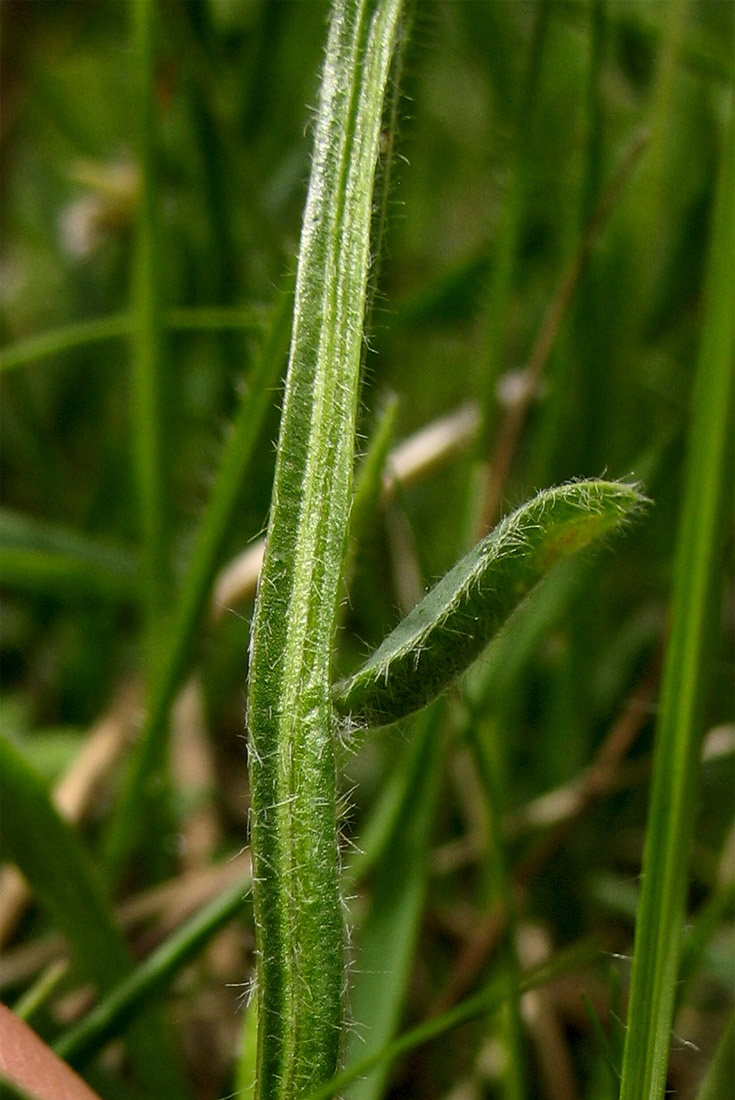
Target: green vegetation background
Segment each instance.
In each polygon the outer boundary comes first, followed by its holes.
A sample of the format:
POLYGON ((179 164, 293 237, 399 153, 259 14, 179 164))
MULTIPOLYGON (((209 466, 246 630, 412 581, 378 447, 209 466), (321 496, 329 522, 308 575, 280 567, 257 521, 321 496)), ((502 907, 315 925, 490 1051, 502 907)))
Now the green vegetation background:
MULTIPOLYGON (((666 629, 693 376, 702 332, 704 278, 717 177, 732 100, 733 5, 724 2, 419 2, 405 66, 385 239, 366 359, 360 446, 367 450, 389 394, 397 395, 396 442, 469 401, 481 411, 482 437, 374 512, 357 553, 336 667, 347 670, 395 624, 402 606, 471 543, 478 512, 477 459, 491 452, 514 383, 603 193, 644 130, 648 137, 600 230, 551 352, 502 489, 503 511, 542 487, 576 476, 639 477, 656 506, 624 539, 564 574, 509 634, 433 722, 445 747, 438 796, 416 843, 430 852, 405 979, 395 994, 403 1027, 424 1017, 450 987, 503 880, 487 842, 488 810, 469 747, 479 737, 494 767, 492 820, 505 821, 503 856, 511 881, 543 851, 518 900, 519 929, 552 952, 594 932, 605 946, 588 992, 606 1029, 626 986, 648 793, 658 669, 666 629), (637 690, 650 684, 634 742, 614 764, 608 785, 545 858, 541 795, 577 782, 637 690)), ((2 731, 49 783, 64 773, 124 682, 153 675, 138 582, 142 525, 130 328, 141 142, 140 69, 126 3, 51 3, 3 3, 1 426, 2 731), (31 341, 69 326, 112 317, 106 338, 52 337, 45 350, 31 341)), ((157 6, 153 101, 157 294, 162 319, 160 492, 166 513, 158 642, 165 652, 170 613, 183 583, 229 426, 295 262, 327 13, 326 4, 248 0, 182 0, 157 6)), ((693 1095, 732 1002, 732 871, 722 861, 732 843, 733 736, 731 515, 703 733, 722 727, 703 766, 689 899, 691 921, 720 904, 684 993, 675 1031, 685 1042, 673 1052, 670 1080, 682 1096, 693 1095)), ((201 686, 205 789, 193 791, 173 768, 164 818, 110 888, 117 901, 188 867, 181 841, 202 805, 213 834, 204 862, 224 862, 246 842, 247 794, 243 725, 250 605, 247 600, 213 624, 203 614, 179 679, 196 672, 201 686)), ((246 912, 223 962, 208 954, 179 977, 166 1009, 197 1096, 225 1095, 232 1086, 240 1019, 236 986, 252 977, 251 937, 246 912)), ((464 1081, 472 1096, 521 1095, 499 1066, 512 1043, 507 1025, 484 1020, 397 1063, 386 1096, 443 1097, 464 1081)), ((580 999, 554 995, 557 1046, 526 1022, 528 1096, 561 1096, 567 1070, 580 1098, 614 1096, 615 1028, 607 1052, 580 999)), ((385 823, 376 851, 391 852, 391 817, 380 796, 412 767, 409 725, 375 734, 345 760, 346 837, 359 847, 385 823)), ((222 567, 263 532, 270 495, 280 392, 275 386, 216 561, 222 567)), ((123 755, 91 807, 80 834, 100 868, 126 771, 123 755)), ((80 976, 73 968, 31 1014, 34 1027, 53 1041, 72 1018, 62 1012, 80 976)), ((109 1059, 93 1072, 102 1096, 135 1096, 125 1066, 109 1059)), ((30 944, 50 928, 44 909, 28 909, 7 949, 30 944)), ((28 992, 36 972, 0 991, 11 1004, 28 992)), ((503 953, 479 962, 467 987, 495 972, 503 953)), ((353 905, 357 921, 372 894, 368 875, 353 905)))

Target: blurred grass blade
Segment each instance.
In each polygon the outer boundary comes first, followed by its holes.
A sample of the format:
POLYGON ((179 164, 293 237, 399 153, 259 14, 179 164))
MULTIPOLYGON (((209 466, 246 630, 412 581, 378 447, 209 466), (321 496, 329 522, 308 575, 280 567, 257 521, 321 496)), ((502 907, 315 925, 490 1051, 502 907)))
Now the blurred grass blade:
MULTIPOLYGON (((39 900, 49 911, 57 927, 67 939, 80 971, 104 993, 110 990, 132 970, 133 962, 106 898, 104 890, 77 836, 61 818, 52 804, 45 786, 27 762, 4 738, 0 737, 0 804, 3 808, 2 832, 0 836, 0 855, 18 865, 39 900)), ((130 1058, 137 1075, 151 1097, 187 1098, 189 1093, 163 1023, 156 1012, 150 1009, 131 1025, 126 1037, 130 1058)))
POLYGON ((732 924, 735 904, 735 882, 731 879, 717 886, 708 899, 699 909, 692 921, 688 923, 686 938, 682 947, 676 996, 676 1005, 681 1004, 695 975, 699 973, 704 959, 718 928, 728 921, 732 924))
POLYGON ((130 320, 126 314, 117 314, 106 317, 76 323, 29 338, 2 350, 0 358, 0 371, 7 371, 74 348, 116 339, 127 336, 130 330, 130 320))
POLYGON ((692 402, 684 494, 677 545, 670 633, 665 662, 654 759, 654 773, 643 862, 642 888, 637 920, 620 1100, 656 1100, 664 1094, 685 907, 689 852, 694 822, 703 712, 711 665, 708 658, 719 617, 720 564, 724 532, 723 513, 731 507, 731 478, 727 472, 733 437, 733 241, 735 230, 733 211, 733 138, 730 124, 726 131, 716 207, 712 227, 704 322, 692 402))
POLYGON ((505 1001, 501 1015, 500 1041, 506 1049, 502 1073, 503 1095, 507 1100, 524 1100, 526 1093, 526 1079, 520 989, 520 970, 517 947, 518 924, 502 824, 505 802, 502 792, 503 782, 508 773, 507 761, 502 756, 503 745, 501 737, 493 737, 496 725, 490 722, 491 730, 482 729, 480 718, 468 724, 467 735, 484 797, 485 812, 487 817, 487 855, 481 872, 487 883, 490 903, 501 906, 506 916, 498 954, 499 984, 505 992, 505 1001))
POLYGON ((217 475, 198 534, 192 558, 166 639, 166 647, 151 686, 149 711, 108 836, 107 852, 112 875, 116 876, 140 837, 140 829, 146 817, 144 802, 151 789, 150 777, 158 773, 165 762, 167 720, 171 704, 191 661, 224 543, 247 472, 253 460, 266 416, 272 407, 287 348, 293 295, 283 294, 273 313, 270 327, 259 353, 222 454, 217 475))
MULTIPOLYGON (((0 352, 0 372, 7 371, 80 347, 85 347, 107 341, 129 337, 132 326, 129 314, 114 314, 109 316, 75 323, 12 344, 0 352)), ((228 331, 260 331, 263 326, 263 311, 254 307, 189 307, 168 310, 164 318, 166 328, 178 332, 228 331)))
POLYGON ((709 1067, 694 1100, 735 1100, 735 1076, 732 1069, 735 1064, 735 1016, 731 1014, 709 1067))
POLYGON ((243 1009, 242 1029, 240 1034, 238 1055, 235 1076, 235 1089, 238 1100, 253 1100, 255 1093, 257 1070, 257 999, 251 989, 249 998, 243 1009))
POLYGON ((268 310, 254 306, 208 307, 201 306, 171 309, 165 315, 165 324, 174 332, 201 332, 210 331, 217 332, 230 331, 259 332, 263 330, 268 317, 268 310))
POLYGON ((535 111, 550 20, 550 8, 545 2, 534 4, 533 28, 521 93, 518 97, 509 159, 510 174, 503 200, 502 213, 496 230, 488 293, 482 411, 483 424, 479 440, 480 459, 484 459, 491 437, 496 399, 496 385, 504 365, 507 347, 509 322, 517 275, 519 244, 523 228, 524 208, 532 180, 531 147, 532 124, 535 111))
POLYGON ((137 596, 137 564, 134 556, 125 550, 108 546, 65 529, 16 513, 0 509, 0 581, 5 585, 31 591, 39 591, 56 598, 77 592, 115 598, 137 596))
POLYGON ((620 483, 582 480, 542 492, 505 519, 450 570, 394 630, 355 675, 335 685, 333 695, 334 707, 359 725, 378 726, 390 723, 428 704, 471 664, 521 601, 556 563, 620 525, 639 510, 646 500, 635 487, 620 483))
POLYGON ((131 348, 133 364, 132 408, 134 453, 140 514, 141 564, 144 628, 144 660, 150 670, 155 668, 160 646, 163 611, 167 605, 171 574, 168 547, 168 478, 164 459, 163 428, 164 380, 163 375, 164 349, 162 311, 162 280, 159 262, 161 249, 159 215, 160 193, 157 180, 154 126, 157 99, 155 88, 155 32, 159 11, 157 0, 129 0, 133 49, 135 53, 137 139, 140 174, 140 189, 136 246, 133 273, 131 318, 131 348))
MULTIPOLYGON (((341 1072, 324 1086, 299 1096, 299 1100, 328 1100, 383 1062, 390 1063, 402 1055, 473 1020, 493 1014, 502 1007, 506 994, 499 983, 493 982, 485 988, 448 1011, 423 1022, 341 1072)), ((524 974, 519 983, 521 993, 540 987, 560 976, 589 966, 600 954, 599 944, 587 940, 558 953, 552 960, 524 974)))
POLYGON ((216 933, 243 909, 243 901, 252 883, 249 876, 213 900, 187 921, 104 997, 83 1021, 53 1045, 58 1055, 77 1068, 85 1066, 108 1040, 120 1033, 151 999, 204 948, 216 933))
MULTIPOLYGON (((385 404, 373 434, 366 454, 357 472, 350 514, 350 526, 349 531, 353 554, 359 554, 359 547, 369 534, 374 525, 376 512, 384 486, 384 476, 393 438, 398 410, 398 399, 392 395, 385 404)), ((350 570, 348 564, 344 570, 349 574, 350 570)))
MULTIPOLYGON (((375 870, 369 912, 357 935, 356 962, 350 997, 352 1028, 346 1051, 346 1067, 379 1048, 393 1037, 399 1022, 413 965, 428 879, 428 852, 440 783, 443 757, 441 731, 443 708, 440 703, 419 718, 411 753, 403 774, 403 796, 399 814, 395 818, 391 835, 375 870)), ((346 1100, 378 1100, 383 1094, 389 1066, 384 1063, 349 1088, 346 1100)))

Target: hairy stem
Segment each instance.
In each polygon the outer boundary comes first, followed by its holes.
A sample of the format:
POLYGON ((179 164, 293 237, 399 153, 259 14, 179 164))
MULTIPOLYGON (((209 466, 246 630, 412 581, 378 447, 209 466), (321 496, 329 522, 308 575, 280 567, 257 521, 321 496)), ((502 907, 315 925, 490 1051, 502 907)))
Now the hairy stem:
POLYGON ((372 194, 385 90, 398 28, 401 0, 335 0, 323 73, 312 168, 301 237, 292 339, 269 527, 252 633, 248 719, 251 819, 258 968, 258 1044, 256 1097, 292 1099, 333 1076, 341 1045, 343 974, 343 930, 338 885, 334 747, 330 697, 330 663, 350 499, 355 423, 369 255, 372 194))

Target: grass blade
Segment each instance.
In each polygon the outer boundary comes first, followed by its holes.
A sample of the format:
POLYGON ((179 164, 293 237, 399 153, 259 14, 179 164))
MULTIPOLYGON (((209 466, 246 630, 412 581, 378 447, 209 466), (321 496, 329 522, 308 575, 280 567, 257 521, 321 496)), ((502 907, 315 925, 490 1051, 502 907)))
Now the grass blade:
POLYGON ((166 605, 170 576, 167 548, 167 479, 164 475, 162 409, 163 401, 162 367, 164 348, 162 326, 161 279, 157 264, 160 252, 158 207, 159 197, 156 177, 154 141, 155 85, 155 24, 159 10, 155 0, 129 0, 137 76, 138 152, 141 178, 138 225, 133 280, 132 327, 134 452, 140 507, 141 560, 146 659, 155 667, 163 609, 166 605))
POLYGON ((732 1100, 735 1095, 735 1086, 732 1069, 735 1062, 735 1016, 731 1015, 724 1031, 703 1081, 696 1095, 696 1100, 732 1100))
MULTIPOLYGON (((104 890, 77 837, 56 811, 42 782, 23 758, 4 738, 0 738, 0 802, 3 807, 3 825, 0 849, 3 857, 16 863, 70 945, 80 969, 103 992, 110 990, 132 970, 133 962, 106 898, 104 890)), ((157 1097, 186 1098, 189 1094, 161 1019, 151 1009, 131 1025, 127 1038, 130 1057, 138 1077, 147 1087, 149 1095, 157 1097)))
MULTIPOLYGON (((403 778, 403 800, 388 842, 375 871, 370 910, 359 932, 355 973, 350 998, 350 1008, 354 1025, 346 1056, 347 1066, 386 1044, 393 1036, 398 1025, 413 962, 428 880, 428 848, 439 789, 443 756, 440 726, 443 709, 440 705, 422 717, 403 778)), ((379 1100, 383 1093, 389 1065, 384 1063, 351 1087, 346 1094, 347 1100, 379 1100)))
POLYGON ((125 1028, 147 1002, 174 976, 205 947, 212 937, 242 909, 244 897, 250 888, 251 881, 249 876, 220 895, 187 921, 106 996, 79 1025, 64 1035, 55 1045, 56 1053, 70 1064, 77 1067, 84 1066, 108 1040, 125 1028))
POLYGON ((109 316, 76 323, 35 336, 19 342, 3 350, 0 360, 0 371, 5 372, 63 352, 74 348, 121 338, 127 336, 130 330, 130 320, 126 314, 116 314, 109 316))
POLYGON ((137 593, 137 566, 134 556, 125 550, 96 542, 60 527, 42 522, 18 513, 0 509, 0 575, 3 585, 44 593, 55 597, 78 592, 114 598, 134 598, 137 593))
MULTIPOLYGON (((18 368, 72 349, 129 337, 134 324, 128 314, 114 314, 109 316, 76 323, 19 341, 4 349, 0 358, 0 373, 18 368)), ((175 332, 259 331, 263 326, 263 311, 254 307, 190 307, 169 310, 164 317, 166 327, 175 332)))
POLYGON ((168 644, 150 689, 150 708, 137 750, 127 777, 108 838, 108 859, 114 878, 137 842, 146 813, 143 803, 151 788, 150 777, 160 771, 165 760, 167 723, 170 707, 191 660, 223 545, 246 473, 253 459, 266 415, 271 408, 286 349, 292 298, 288 293, 277 307, 226 444, 215 483, 198 535, 192 559, 168 635, 168 644))
POLYGON ((733 358, 733 179, 732 132, 728 127, 718 200, 712 230, 705 318, 693 399, 683 503, 678 537, 670 637, 665 662, 655 753, 653 782, 643 863, 642 890, 638 910, 620 1100, 654 1100, 664 1094, 684 915, 689 849, 694 825, 702 714, 710 666, 707 657, 717 620, 723 526, 722 519, 729 490, 727 460, 732 442, 733 358))

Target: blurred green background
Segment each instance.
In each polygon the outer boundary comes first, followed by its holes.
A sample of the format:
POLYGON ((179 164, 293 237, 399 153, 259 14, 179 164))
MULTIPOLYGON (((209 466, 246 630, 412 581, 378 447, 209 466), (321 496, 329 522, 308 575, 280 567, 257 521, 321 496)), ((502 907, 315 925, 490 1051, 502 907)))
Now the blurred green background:
MULTIPOLYGON (((448 754, 431 841, 430 883, 415 967, 405 990, 405 1020, 422 1018, 450 979, 457 954, 491 892, 476 845, 483 818, 461 730, 472 713, 494 746, 499 805, 508 822, 507 860, 512 874, 536 837, 531 800, 578 778, 640 683, 653 682, 665 632, 692 380, 700 341, 711 214, 732 95, 735 8, 724 0, 418 1, 405 61, 386 232, 366 357, 359 448, 364 453, 389 394, 397 395, 396 442, 469 401, 480 411, 480 436, 377 513, 357 555, 336 666, 347 669, 397 621, 405 592, 439 577, 472 540, 479 509, 478 479, 542 324, 593 220, 596 232, 526 417, 502 491, 503 512, 540 488, 574 476, 639 477, 656 506, 624 539, 564 573, 508 632, 447 708, 448 754), (629 158, 603 217, 594 213, 629 158)), ((131 352, 125 334, 134 280, 136 219, 140 191, 138 73, 128 5, 118 0, 2 0, 2 369, 0 425, 2 729, 50 781, 62 773, 123 682, 147 672, 136 578, 141 529, 133 443, 131 352), (109 318, 106 334, 72 326, 109 318)), ((154 128, 157 289, 166 323, 160 367, 163 494, 172 580, 165 611, 182 584, 224 442, 272 311, 294 270, 328 8, 319 0, 178 0, 156 5, 154 128)), ((655 690, 632 749, 609 790, 532 879, 523 917, 557 946, 593 929, 628 955, 650 770, 655 690)), ((250 605, 247 600, 213 625, 203 621, 188 667, 202 682, 202 726, 213 771, 207 803, 218 837, 208 855, 224 854, 245 844, 247 804, 243 721, 250 605)), ((731 731, 704 769, 691 894, 693 912, 715 891, 722 852, 732 828, 732 517, 722 589, 722 631, 714 642, 706 726, 731 731)), ((480 1035, 463 1033, 401 1065, 387 1096, 505 1096, 480 1035)), ((725 924, 718 924, 691 1000, 691 1039, 703 1054, 675 1052, 673 1083, 689 1097, 728 1003, 734 944, 725 924)), ((217 560, 222 567, 264 531, 270 495, 280 391, 275 392, 217 560)), ((357 843, 408 731, 381 731, 346 760, 350 810, 344 830, 357 843)), ((611 1097, 588 1021, 570 1009, 559 1024, 580 1097, 611 1097)), ((127 892, 180 869, 177 839, 192 808, 182 795, 149 869, 142 856, 125 878, 127 892)), ((234 1053, 219 1053, 208 1073, 189 1031, 187 1051, 204 1098, 231 1087, 234 1053)), ((84 828, 91 850, 98 854, 119 788, 121 764, 84 828)), ((536 1061, 529 1095, 557 1097, 536 1061)), ((230 981, 247 982, 252 959, 242 945, 230 981)), ((44 926, 36 915, 14 933, 28 943, 44 926)), ((186 1021, 198 991, 190 983, 176 1012, 186 1021)))

